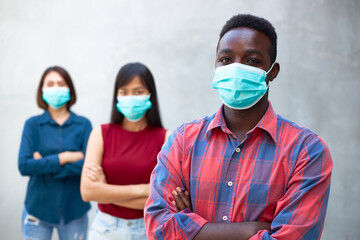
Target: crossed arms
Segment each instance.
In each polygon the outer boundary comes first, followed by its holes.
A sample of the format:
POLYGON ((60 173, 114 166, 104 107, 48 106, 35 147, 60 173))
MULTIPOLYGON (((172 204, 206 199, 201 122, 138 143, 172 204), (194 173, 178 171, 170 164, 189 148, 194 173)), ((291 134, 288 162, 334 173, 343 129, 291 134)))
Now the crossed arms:
MULTIPOLYGON (((284 193, 279 196, 273 210, 270 221, 266 222, 255 218, 248 221, 219 223, 199 215, 199 201, 197 197, 198 191, 205 191, 196 188, 195 182, 191 182, 193 178, 184 169, 190 169, 191 162, 183 160, 191 153, 183 150, 183 134, 178 132, 174 131, 158 156, 158 163, 151 176, 151 192, 145 207, 145 221, 148 239, 253 239, 320 239, 324 222, 328 198, 332 164, 330 153, 325 143, 319 138, 311 139, 298 155, 296 163, 290 176, 284 193), (182 193, 181 189, 187 190, 189 195, 182 193), (177 189, 178 195, 173 191, 177 189), (195 209, 191 207, 196 203, 195 209)), ((206 202, 205 212, 217 208, 216 202, 212 207, 206 202)), ((234 216, 239 213, 233 212, 234 216)), ((211 200, 215 198, 210 196, 211 200)))
POLYGON ((90 135, 85 158, 85 161, 81 177, 81 195, 84 201, 94 201, 105 204, 113 204, 134 209, 143 209, 149 194, 149 184, 118 185, 115 185, 107 183, 105 175, 101 166, 102 165, 102 161, 104 149, 103 144, 102 131, 100 125, 92 131, 90 135))

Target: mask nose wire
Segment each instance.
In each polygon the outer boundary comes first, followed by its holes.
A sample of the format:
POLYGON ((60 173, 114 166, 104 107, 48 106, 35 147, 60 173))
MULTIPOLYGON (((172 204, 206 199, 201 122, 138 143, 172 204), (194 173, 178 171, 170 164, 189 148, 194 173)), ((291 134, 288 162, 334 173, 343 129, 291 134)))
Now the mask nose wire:
MULTIPOLYGON (((275 63, 274 61, 270 68, 266 73, 266 75, 271 71, 275 63)), ((214 70, 213 68, 214 74, 216 72, 216 68, 214 65, 214 70)))

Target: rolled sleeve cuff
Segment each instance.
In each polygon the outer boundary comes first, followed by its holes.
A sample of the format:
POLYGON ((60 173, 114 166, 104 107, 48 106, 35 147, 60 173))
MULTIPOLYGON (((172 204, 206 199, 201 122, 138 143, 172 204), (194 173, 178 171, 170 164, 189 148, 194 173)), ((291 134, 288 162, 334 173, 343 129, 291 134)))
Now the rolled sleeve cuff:
MULTIPOLYGON (((198 216, 199 215, 195 215, 197 216, 196 221, 197 227, 192 231, 190 237, 189 235, 190 239, 196 238, 194 237, 197 235, 204 225, 208 223, 208 221, 203 218, 198 216)), ((189 209, 188 211, 190 212, 189 209)))
MULTIPOLYGON (((249 240, 261 240, 263 237, 264 233, 268 233, 267 232, 266 230, 261 230, 259 231, 258 231, 256 235, 252 236, 249 240)), ((269 234, 265 234, 268 236, 266 239, 272 239, 269 234)))
POLYGON ((184 209, 184 210, 174 215, 175 218, 178 226, 176 226, 178 233, 179 234, 186 239, 191 239, 195 238, 195 237, 201 229, 208 221, 203 218, 197 214, 196 214, 192 212, 188 209, 184 209))

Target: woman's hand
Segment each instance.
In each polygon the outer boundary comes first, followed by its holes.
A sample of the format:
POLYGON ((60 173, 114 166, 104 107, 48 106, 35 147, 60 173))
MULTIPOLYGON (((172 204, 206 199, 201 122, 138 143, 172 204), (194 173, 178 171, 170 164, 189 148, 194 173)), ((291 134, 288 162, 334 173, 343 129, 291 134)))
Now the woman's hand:
POLYGON ((91 179, 91 180, 96 182, 96 181, 100 182, 107 183, 106 178, 106 177, 101 166, 96 164, 92 162, 88 163, 89 164, 84 165, 86 175, 91 179))
POLYGON ((172 193, 172 195, 174 199, 173 203, 177 210, 177 212, 179 212, 187 208, 188 209, 192 212, 191 200, 188 192, 186 191, 183 192, 180 188, 181 187, 177 187, 172 193))
POLYGON ((84 156, 83 152, 79 151, 66 151, 58 154, 59 159, 60 163, 60 165, 63 165, 69 163, 75 162, 84 158, 84 156))
POLYGON ((41 159, 42 157, 42 156, 39 152, 35 151, 33 154, 33 158, 37 160, 37 159, 41 159))

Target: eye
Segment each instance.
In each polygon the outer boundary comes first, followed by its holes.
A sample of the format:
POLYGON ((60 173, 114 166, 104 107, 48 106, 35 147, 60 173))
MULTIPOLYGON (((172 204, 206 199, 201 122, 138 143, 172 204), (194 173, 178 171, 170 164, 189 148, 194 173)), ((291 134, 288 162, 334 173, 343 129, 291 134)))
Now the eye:
POLYGON ((232 58, 227 57, 223 57, 219 59, 220 62, 224 64, 228 64, 232 62, 231 59, 232 58))
POLYGON ((118 91, 118 96, 126 96, 127 94, 128 93, 124 90, 120 89, 118 91))
POLYGON ((247 58, 245 62, 247 63, 245 64, 252 65, 258 65, 262 62, 255 58, 247 58))
POLYGON ((48 81, 45 85, 48 87, 50 87, 54 86, 54 83, 52 81, 48 81))
POLYGON ((144 92, 143 90, 136 90, 135 94, 137 95, 141 95, 145 93, 144 92))
POLYGON ((63 80, 61 83, 60 81, 58 85, 61 87, 67 86, 66 85, 66 84, 63 80))

